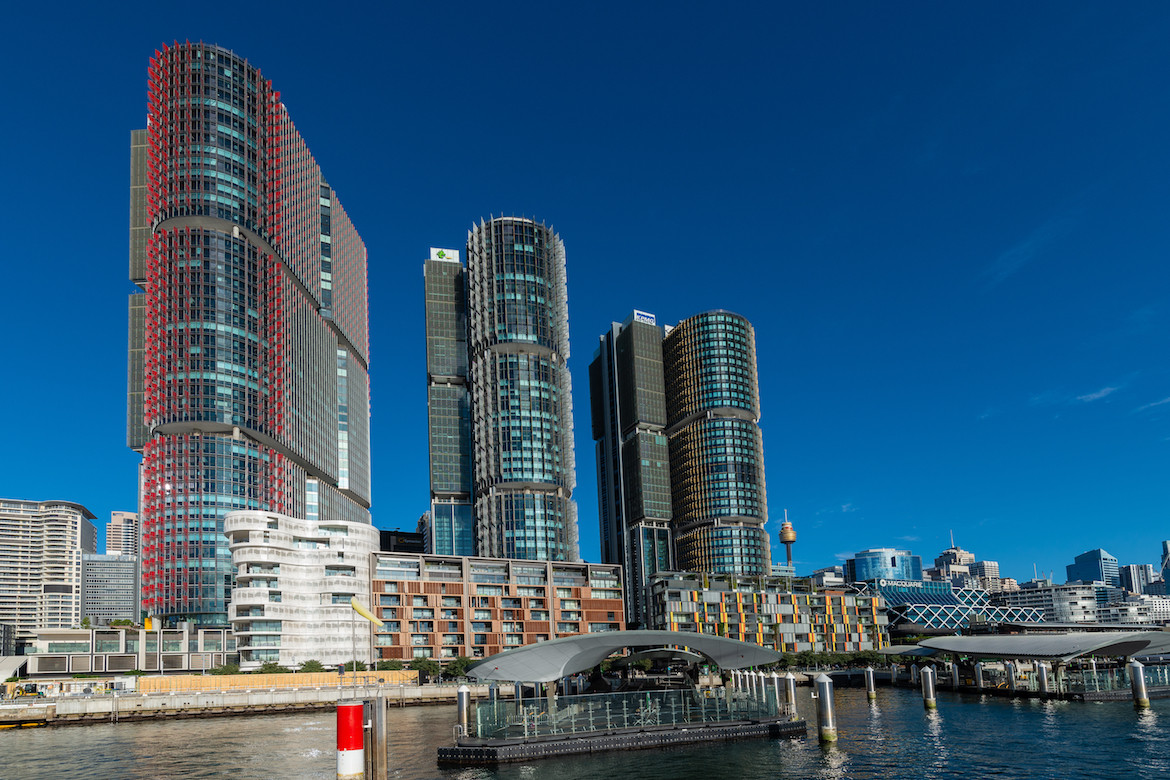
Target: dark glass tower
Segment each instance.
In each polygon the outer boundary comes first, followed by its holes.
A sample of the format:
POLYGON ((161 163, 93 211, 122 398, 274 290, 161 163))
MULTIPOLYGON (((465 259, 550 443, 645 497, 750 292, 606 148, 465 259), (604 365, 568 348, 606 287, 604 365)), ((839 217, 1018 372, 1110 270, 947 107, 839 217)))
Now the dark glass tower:
POLYGON ((670 527, 672 515, 669 452, 666 431, 667 422, 662 353, 663 330, 651 314, 635 311, 620 325, 616 323, 600 339, 600 346, 590 366, 591 429, 595 440, 603 562, 622 564, 626 585, 626 621, 630 627, 644 627, 649 619, 649 593, 644 586, 652 573, 675 568, 670 527))
POLYGON ((421 526, 426 553, 469 556, 475 554, 475 542, 472 497, 472 477, 470 399, 468 383, 466 274, 456 250, 432 249, 424 268, 426 335, 430 485, 430 508, 421 526))
POLYGON ((553 229, 529 219, 502 216, 472 227, 466 246, 468 382, 470 388, 476 551, 479 556, 543 560, 578 560, 576 507, 571 495, 575 485, 571 391, 564 244, 553 229))
POLYGON ((770 543, 764 528, 767 518, 765 483, 754 329, 744 317, 725 311, 712 311, 690 317, 668 332, 663 346, 676 560, 682 570, 751 575, 771 573, 770 543))
POLYGON ((157 51, 149 67, 148 128, 132 135, 130 278, 143 290, 131 297, 128 444, 143 453, 141 476, 142 590, 144 608, 159 617, 226 625, 234 574, 222 519, 231 510, 256 509, 305 517, 311 503, 317 517, 369 523, 370 490, 366 248, 271 85, 254 66, 224 48, 190 42, 157 51))

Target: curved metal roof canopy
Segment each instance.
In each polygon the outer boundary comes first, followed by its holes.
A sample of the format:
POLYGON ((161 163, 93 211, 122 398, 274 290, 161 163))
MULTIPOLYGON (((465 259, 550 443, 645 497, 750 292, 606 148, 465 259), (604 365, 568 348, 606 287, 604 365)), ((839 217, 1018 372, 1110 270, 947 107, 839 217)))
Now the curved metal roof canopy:
POLYGON ((539 682, 549 682, 593 668, 614 652, 628 647, 660 647, 664 645, 680 645, 701 654, 723 669, 736 669, 772 663, 781 659, 783 654, 759 645, 704 634, 655 630, 634 630, 576 635, 533 644, 499 653, 483 660, 468 669, 466 675, 483 680, 539 682))
POLYGON ((1080 632, 1060 634, 966 636, 937 637, 924 640, 918 645, 940 652, 952 653, 980 658, 1009 659, 1052 659, 1067 661, 1082 655, 1094 655, 1110 657, 1124 657, 1170 653, 1170 632, 1154 631, 1133 632, 1080 632))

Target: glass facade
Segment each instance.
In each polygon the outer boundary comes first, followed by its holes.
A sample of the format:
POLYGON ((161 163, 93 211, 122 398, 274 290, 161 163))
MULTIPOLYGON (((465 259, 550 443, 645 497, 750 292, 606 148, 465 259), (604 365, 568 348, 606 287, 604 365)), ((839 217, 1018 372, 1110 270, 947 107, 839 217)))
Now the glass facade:
POLYGON ((496 218, 472 227, 467 244, 467 363, 474 459, 472 493, 476 523, 476 551, 480 556, 571 561, 578 559, 576 518, 571 391, 564 244, 548 226, 523 218, 496 218))
POLYGON ((692 316, 670 331, 663 346, 674 527, 678 569, 729 574, 769 574, 771 567, 770 545, 765 529, 767 514, 762 436, 758 423, 760 413, 754 330, 744 317, 728 312, 714 311, 692 316))
POLYGON ((646 627, 649 613, 647 577, 657 571, 674 567, 674 553, 670 522, 673 512, 662 351, 663 330, 652 315, 640 311, 602 335, 590 369, 591 419, 598 473, 599 510, 603 561, 623 565, 627 584, 626 621, 633 627, 646 627))
POLYGON ((1099 581, 1115 587, 1120 586, 1120 572, 1117 558, 1100 548, 1081 553, 1074 558, 1074 563, 1066 566, 1067 582, 1081 581, 1090 582, 1099 581))
POLYGON ((890 548, 877 548, 859 552, 852 558, 845 562, 845 578, 847 582, 859 582, 882 579, 913 581, 923 581, 921 557, 913 554, 909 551, 890 548))
POLYGON ((431 509, 419 529, 425 534, 424 547, 429 552, 446 555, 474 555, 474 524, 472 502, 472 468, 471 399, 467 383, 467 329, 465 273, 455 250, 432 250, 432 258, 424 264, 426 349, 428 385, 428 433, 431 509))
POLYGON ((204 44, 175 44, 158 52, 149 65, 148 130, 132 135, 131 277, 144 291, 131 299, 130 372, 137 374, 137 348, 141 344, 142 399, 139 413, 134 376, 127 408, 143 422, 128 420, 128 442, 142 447, 143 606, 154 615, 219 626, 227 622, 233 571, 223 532, 223 515, 234 509, 261 509, 305 516, 307 479, 317 479, 319 511, 350 521, 369 523, 368 350, 365 247, 271 86, 255 67, 226 49, 204 44), (143 314, 140 328, 134 315, 139 297, 143 314))

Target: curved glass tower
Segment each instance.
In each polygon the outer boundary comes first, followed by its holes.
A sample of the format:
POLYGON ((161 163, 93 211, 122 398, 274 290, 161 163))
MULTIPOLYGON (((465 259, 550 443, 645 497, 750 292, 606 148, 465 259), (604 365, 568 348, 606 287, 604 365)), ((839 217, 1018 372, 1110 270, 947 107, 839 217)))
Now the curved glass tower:
POLYGON ((765 483, 754 329, 744 317, 725 311, 711 311, 688 318, 670 331, 663 342, 663 357, 675 543, 678 569, 737 574, 769 574, 771 569, 770 544, 764 528, 767 518, 765 483))
POLYGON ((254 66, 226 49, 190 42, 156 51, 149 68, 148 129, 134 134, 132 166, 131 277, 144 291, 131 298, 130 445, 141 449, 143 608, 158 616, 225 625, 234 574, 222 519, 231 510, 255 509, 305 517, 310 508, 322 517, 369 523, 368 340, 365 246, 292 122, 280 96, 254 66))
POLYGON ((473 490, 476 524, 476 549, 479 556, 542 560, 578 560, 576 506, 572 498, 575 481, 568 324, 564 244, 550 227, 526 218, 503 217, 480 223, 470 230, 467 243, 467 344, 473 444, 473 490))

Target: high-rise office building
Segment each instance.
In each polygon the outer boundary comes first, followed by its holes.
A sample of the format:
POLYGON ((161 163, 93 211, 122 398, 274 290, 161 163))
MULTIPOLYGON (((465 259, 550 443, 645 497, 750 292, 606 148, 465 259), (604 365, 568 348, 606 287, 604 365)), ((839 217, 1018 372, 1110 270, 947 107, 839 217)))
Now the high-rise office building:
POLYGON ((139 551, 138 524, 137 512, 113 511, 106 527, 106 553, 110 555, 137 556, 139 551))
POLYGON ((614 323, 602 337, 590 369, 591 417, 596 449, 602 553, 605 562, 622 564, 626 577, 628 623, 647 626, 651 607, 648 581, 653 573, 673 569, 734 575, 770 575, 770 545, 764 527, 767 517, 753 327, 741 316, 719 310, 696 315, 669 329, 658 325, 654 314, 635 310, 622 324, 614 323))
POLYGON ((123 555, 115 552, 104 554, 82 554, 82 616, 96 623, 105 624, 112 620, 139 620, 138 597, 138 558, 133 555, 123 555))
POLYGON ((429 461, 430 471, 430 508, 418 529, 424 534, 427 551, 435 554, 468 556, 475 554, 475 529, 472 493, 471 399, 468 384, 466 271, 460 263, 458 250, 432 248, 424 267, 429 461))
POLYGON ((899 550, 892 548, 873 548, 856 553, 854 557, 846 560, 844 567, 846 581, 851 583, 882 579, 913 581, 923 581, 923 573, 921 557, 906 550, 899 550))
POLYGON ((1071 583, 1078 581, 1091 582, 1098 581, 1114 587, 1120 586, 1120 576, 1117 558, 1111 555, 1101 548, 1082 553, 1074 558, 1074 563, 1066 566, 1067 581, 1071 583))
POLYGON ((81 504, 64 501, 39 501, 0 499, 0 623, 13 626, 18 649, 33 641, 37 630, 75 627, 82 619, 82 558, 85 553, 96 553, 96 529, 92 522, 94 515, 81 504))
POLYGON ((615 323, 600 338, 600 346, 589 368, 592 430, 596 452, 602 561, 622 565, 626 586, 626 621, 631 627, 649 626, 651 603, 647 584, 652 573, 675 569, 671 522, 673 516, 662 347, 664 331, 652 314, 635 310, 622 324, 615 323))
POLYGON ((1119 573, 1120 585, 1123 589, 1132 594, 1142 594, 1149 585, 1156 580, 1154 566, 1150 564, 1131 564, 1119 566, 1119 573))
POLYGON ((578 560, 571 390, 564 244, 552 228, 527 218, 499 217, 474 225, 468 234, 465 269, 450 250, 434 250, 426 266, 427 328, 432 497, 430 515, 423 527, 436 553, 467 551, 468 504, 476 554, 481 557, 565 561, 578 560))
POLYGON ((663 343, 663 353, 676 563, 681 570, 750 575, 771 574, 770 543, 765 529, 767 510, 754 328, 743 316, 719 310, 693 315, 668 332, 663 343))
POLYGON ((926 571, 927 578, 938 581, 948 581, 959 587, 966 587, 972 583, 973 575, 971 568, 975 561, 975 557, 972 553, 952 544, 935 559, 934 566, 926 571))
POLYGON ((128 444, 142 451, 141 489, 142 591, 144 608, 154 615, 209 625, 226 625, 234 570, 223 528, 224 515, 233 510, 262 510, 303 518, 310 510, 323 519, 368 523, 370 497, 366 248, 291 120, 280 96, 255 66, 222 47, 189 43, 163 47, 150 62, 147 129, 132 133, 130 276, 142 291, 131 296, 128 444))

